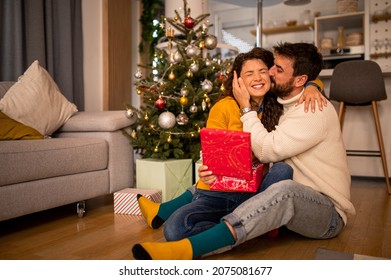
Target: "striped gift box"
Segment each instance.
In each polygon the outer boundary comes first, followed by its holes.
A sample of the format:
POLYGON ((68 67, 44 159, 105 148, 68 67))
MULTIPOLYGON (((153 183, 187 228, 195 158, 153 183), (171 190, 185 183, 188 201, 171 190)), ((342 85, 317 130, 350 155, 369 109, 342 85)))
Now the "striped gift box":
POLYGON ((162 195, 162 190, 147 189, 143 189, 127 188, 114 193, 114 214, 142 215, 137 201, 137 194, 140 194, 155 202, 161 203, 162 195))

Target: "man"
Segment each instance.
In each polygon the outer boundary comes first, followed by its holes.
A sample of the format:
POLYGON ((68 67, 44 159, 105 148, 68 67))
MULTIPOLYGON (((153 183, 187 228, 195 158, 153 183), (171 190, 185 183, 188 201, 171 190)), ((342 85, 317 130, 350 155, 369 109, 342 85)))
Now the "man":
MULTIPOLYGON (((301 96, 306 82, 317 78, 322 68, 322 57, 314 45, 303 43, 285 43, 274 47, 275 56, 274 65, 269 71, 278 100, 284 107, 284 111, 275 130, 268 132, 251 109, 249 95, 241 79, 235 76, 233 83, 235 97, 242 111, 243 130, 251 133, 252 150, 257 158, 265 162, 277 162, 283 160, 293 168, 294 172, 293 180, 286 180, 273 184, 265 191, 256 195, 243 203, 230 214, 226 215, 219 224, 199 234, 178 241, 159 243, 154 242, 137 244, 133 247, 133 254, 136 259, 193 259, 218 250, 225 250, 282 226, 309 238, 325 239, 334 237, 340 233, 346 224, 348 216, 356 212, 350 200, 350 176, 338 118, 333 106, 325 106, 323 111, 306 114, 301 106, 294 106, 301 96)), ((209 185, 216 177, 205 167, 200 167, 200 178, 209 185)))

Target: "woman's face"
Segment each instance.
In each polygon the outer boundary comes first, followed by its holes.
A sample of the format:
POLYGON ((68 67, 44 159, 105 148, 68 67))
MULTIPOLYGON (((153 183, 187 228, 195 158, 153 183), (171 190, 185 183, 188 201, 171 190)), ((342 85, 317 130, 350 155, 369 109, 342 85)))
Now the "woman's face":
POLYGON ((271 83, 268 68, 262 60, 258 59, 251 59, 253 60, 248 60, 243 63, 242 69, 240 75, 245 85, 247 90, 254 101, 258 102, 262 101, 264 96, 270 89, 271 83))

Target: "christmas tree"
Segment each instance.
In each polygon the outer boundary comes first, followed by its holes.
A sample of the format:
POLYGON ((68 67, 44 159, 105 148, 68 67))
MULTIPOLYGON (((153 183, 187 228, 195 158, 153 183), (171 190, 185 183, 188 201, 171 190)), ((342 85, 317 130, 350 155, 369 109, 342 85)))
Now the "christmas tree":
POLYGON ((135 85, 137 94, 142 97, 142 104, 139 109, 128 105, 126 113, 129 117, 136 113, 138 119, 131 127, 131 132, 127 134, 134 148, 145 158, 151 158, 168 159, 172 158, 181 159, 190 158, 196 161, 200 158, 200 143, 199 132, 201 128, 205 127, 209 111, 211 107, 224 89, 224 83, 232 61, 228 59, 223 60, 220 53, 211 53, 217 46, 217 38, 208 32, 210 25, 207 20, 210 14, 203 14, 193 18, 185 0, 182 14, 175 10, 175 18, 163 18, 160 27, 165 29, 165 37, 167 41, 156 48, 149 77, 143 77, 143 73, 140 69, 134 74, 137 79, 135 85))

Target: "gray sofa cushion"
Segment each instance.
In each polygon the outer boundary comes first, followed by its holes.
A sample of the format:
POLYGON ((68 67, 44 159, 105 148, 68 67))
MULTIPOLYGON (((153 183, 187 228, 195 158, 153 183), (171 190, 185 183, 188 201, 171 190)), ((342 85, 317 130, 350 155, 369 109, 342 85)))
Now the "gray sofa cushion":
POLYGON ((2 141, 0 147, 0 186, 59 176, 86 172, 105 169, 108 165, 108 146, 106 141, 102 139, 88 138, 51 138, 53 139, 32 140, 2 141), (13 173, 13 177, 8 175, 13 173))

